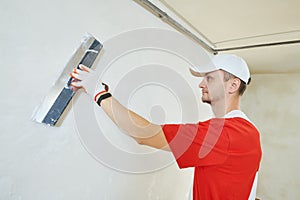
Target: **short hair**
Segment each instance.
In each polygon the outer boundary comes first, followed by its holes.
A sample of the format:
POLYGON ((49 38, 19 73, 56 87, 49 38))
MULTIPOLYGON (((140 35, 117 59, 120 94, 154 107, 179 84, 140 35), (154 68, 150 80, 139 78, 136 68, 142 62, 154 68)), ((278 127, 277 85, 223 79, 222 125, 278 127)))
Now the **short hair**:
MULTIPOLYGON (((248 83, 245 83, 245 82, 240 79, 241 81, 241 83, 238 89, 238 93, 241 97, 243 95, 246 89, 247 85, 248 84, 251 82, 251 78, 250 77, 248 83)), ((233 78, 239 78, 234 75, 228 72, 223 70, 221 71, 224 71, 224 80, 225 82, 233 78)))

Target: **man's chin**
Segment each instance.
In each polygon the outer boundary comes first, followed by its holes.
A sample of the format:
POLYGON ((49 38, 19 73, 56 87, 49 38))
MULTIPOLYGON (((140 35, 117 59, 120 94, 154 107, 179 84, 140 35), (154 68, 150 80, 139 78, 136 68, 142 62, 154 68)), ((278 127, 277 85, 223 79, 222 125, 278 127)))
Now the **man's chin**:
POLYGON ((211 105, 211 101, 209 100, 202 99, 203 104, 204 103, 208 103, 207 104, 211 105))

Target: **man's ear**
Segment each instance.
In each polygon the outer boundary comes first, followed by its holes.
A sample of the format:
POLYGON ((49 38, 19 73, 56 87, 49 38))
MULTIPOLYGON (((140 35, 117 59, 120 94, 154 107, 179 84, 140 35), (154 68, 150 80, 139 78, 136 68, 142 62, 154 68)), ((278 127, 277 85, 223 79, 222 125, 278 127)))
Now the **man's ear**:
POLYGON ((232 94, 238 91, 239 87, 240 87, 241 81, 239 78, 234 78, 230 80, 229 93, 232 94))

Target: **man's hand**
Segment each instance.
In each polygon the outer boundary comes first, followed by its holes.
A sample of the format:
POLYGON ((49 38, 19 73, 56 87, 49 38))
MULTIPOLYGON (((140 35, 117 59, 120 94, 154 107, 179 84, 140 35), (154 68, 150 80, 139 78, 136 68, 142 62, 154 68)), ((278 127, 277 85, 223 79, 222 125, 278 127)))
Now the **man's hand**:
POLYGON ((72 87, 75 91, 81 88, 84 89, 85 92, 92 97, 95 97, 95 93, 97 97, 97 94, 108 91, 108 86, 105 84, 99 84, 99 78, 96 74, 95 71, 83 65, 79 65, 79 68, 81 69, 75 68, 74 68, 72 73, 70 73, 70 76, 74 79, 71 84, 72 87))

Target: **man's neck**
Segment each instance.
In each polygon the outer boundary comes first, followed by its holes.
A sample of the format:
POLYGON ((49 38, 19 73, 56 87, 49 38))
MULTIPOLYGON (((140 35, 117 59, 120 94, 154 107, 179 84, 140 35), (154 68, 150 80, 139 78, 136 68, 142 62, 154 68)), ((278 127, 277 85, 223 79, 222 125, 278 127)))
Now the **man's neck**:
POLYGON ((226 101, 219 101, 211 104, 212 110, 216 118, 221 117, 222 117, 228 113, 234 110, 240 110, 239 102, 239 98, 232 98, 234 99, 229 99, 226 101))

